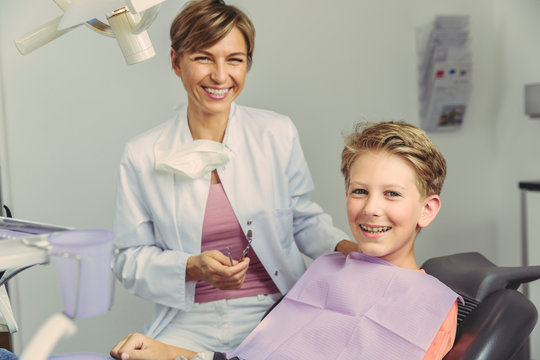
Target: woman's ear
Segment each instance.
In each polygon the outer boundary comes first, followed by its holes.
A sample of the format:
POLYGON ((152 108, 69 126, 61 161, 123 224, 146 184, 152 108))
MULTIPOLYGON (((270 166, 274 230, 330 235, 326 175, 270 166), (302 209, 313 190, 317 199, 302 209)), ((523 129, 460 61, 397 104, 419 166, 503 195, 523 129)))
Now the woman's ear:
POLYGON ((171 63, 174 71, 175 73, 178 77, 182 77, 181 70, 179 65, 180 59, 180 57, 177 52, 173 49, 171 49, 170 55, 171 59, 171 63))
POLYGON ((427 227, 435 218, 439 211, 441 206, 441 201, 439 195, 432 195, 424 199, 424 203, 423 207, 422 212, 418 221, 418 227, 423 228, 427 227))

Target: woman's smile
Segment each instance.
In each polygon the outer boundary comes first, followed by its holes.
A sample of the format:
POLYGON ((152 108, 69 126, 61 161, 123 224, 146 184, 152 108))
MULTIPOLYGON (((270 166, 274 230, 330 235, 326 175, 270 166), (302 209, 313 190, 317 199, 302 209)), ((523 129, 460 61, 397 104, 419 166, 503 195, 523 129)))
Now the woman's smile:
POLYGON ((232 88, 233 87, 221 88, 212 87, 208 87, 202 86, 203 90, 207 93, 210 98, 217 100, 224 99, 232 88))

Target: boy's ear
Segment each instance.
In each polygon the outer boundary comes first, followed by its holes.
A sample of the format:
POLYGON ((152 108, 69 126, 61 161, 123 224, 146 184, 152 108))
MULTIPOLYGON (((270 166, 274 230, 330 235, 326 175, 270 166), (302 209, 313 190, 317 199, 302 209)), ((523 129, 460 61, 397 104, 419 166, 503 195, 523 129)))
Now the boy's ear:
POLYGON ((427 227, 435 218, 439 211, 441 206, 441 201, 439 195, 432 195, 424 199, 424 206, 420 217, 418 221, 418 227, 423 228, 427 227))
POLYGON ((171 57, 171 62, 173 69, 175 73, 178 77, 182 77, 181 70, 179 64, 179 60, 180 60, 178 55, 174 49, 171 49, 170 55, 171 57))

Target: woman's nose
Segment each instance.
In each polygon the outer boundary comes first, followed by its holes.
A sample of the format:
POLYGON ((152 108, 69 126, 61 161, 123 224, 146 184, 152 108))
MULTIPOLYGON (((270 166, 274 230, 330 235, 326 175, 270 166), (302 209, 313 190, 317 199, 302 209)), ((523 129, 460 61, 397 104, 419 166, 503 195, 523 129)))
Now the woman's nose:
POLYGON ((224 83, 226 81, 227 77, 226 65, 218 62, 214 64, 211 75, 211 78, 215 83, 220 84, 224 83))

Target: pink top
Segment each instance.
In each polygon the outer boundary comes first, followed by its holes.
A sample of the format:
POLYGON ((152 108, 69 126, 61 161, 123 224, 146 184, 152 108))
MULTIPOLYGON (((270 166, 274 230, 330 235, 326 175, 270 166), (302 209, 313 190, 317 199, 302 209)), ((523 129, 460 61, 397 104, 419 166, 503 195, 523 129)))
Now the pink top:
MULTIPOLYGON (((230 251, 232 259, 241 260, 243 250, 248 244, 246 237, 237 219, 223 188, 222 184, 211 184, 203 222, 201 252, 216 249, 227 255, 227 246, 230 251)), ((250 263, 245 280, 241 288, 236 290, 220 290, 205 281, 198 281, 195 290, 195 302, 206 302, 218 300, 245 297, 266 294, 279 293, 278 289, 268 274, 254 251, 250 249, 247 255, 250 259, 250 263)))

